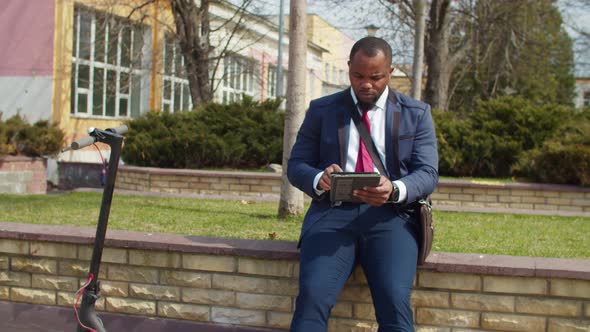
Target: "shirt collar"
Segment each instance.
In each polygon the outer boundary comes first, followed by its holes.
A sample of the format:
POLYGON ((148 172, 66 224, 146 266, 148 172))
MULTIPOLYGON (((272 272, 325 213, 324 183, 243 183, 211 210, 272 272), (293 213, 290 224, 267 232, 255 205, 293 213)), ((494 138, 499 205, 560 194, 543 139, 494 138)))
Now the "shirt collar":
MULTIPOLYGON (((372 110, 381 109, 381 110, 385 110, 388 97, 388 95, 390 88, 386 87, 380 96, 375 104, 375 108, 374 106, 372 110)), ((350 91, 351 95, 355 104, 355 106, 358 102, 358 100, 351 86, 350 91)))

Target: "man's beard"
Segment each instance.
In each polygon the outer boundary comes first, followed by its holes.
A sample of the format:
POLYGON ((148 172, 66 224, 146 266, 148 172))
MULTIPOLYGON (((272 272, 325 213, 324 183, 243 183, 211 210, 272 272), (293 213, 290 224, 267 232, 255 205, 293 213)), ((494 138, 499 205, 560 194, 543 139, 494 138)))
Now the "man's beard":
POLYGON ((363 102, 359 100, 357 104, 358 106, 361 110, 369 110, 373 108, 375 106, 376 100, 369 103, 363 102))

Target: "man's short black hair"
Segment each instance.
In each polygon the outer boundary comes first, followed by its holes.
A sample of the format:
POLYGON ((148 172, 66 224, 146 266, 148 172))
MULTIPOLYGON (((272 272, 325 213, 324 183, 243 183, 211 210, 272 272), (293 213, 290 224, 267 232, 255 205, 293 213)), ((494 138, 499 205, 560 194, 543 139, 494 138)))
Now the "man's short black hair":
POLYGON ((351 61, 354 56, 359 50, 361 51, 370 57, 376 56, 378 52, 382 52, 391 66, 392 60, 392 50, 390 45, 384 40, 380 38, 376 37, 368 36, 370 37, 365 37, 357 41, 353 46, 350 53, 349 60, 351 61))

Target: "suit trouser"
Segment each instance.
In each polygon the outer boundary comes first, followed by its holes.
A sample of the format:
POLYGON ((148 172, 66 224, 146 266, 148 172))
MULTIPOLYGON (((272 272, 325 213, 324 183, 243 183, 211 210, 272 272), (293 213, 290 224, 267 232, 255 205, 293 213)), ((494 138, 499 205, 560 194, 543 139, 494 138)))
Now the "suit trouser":
POLYGON ((307 332, 326 331, 328 318, 340 292, 357 264, 361 264, 368 282, 374 304, 376 319, 379 325, 379 332, 388 331, 413 331, 413 319, 410 303, 411 290, 416 270, 417 253, 416 228, 415 219, 405 212, 397 213, 392 205, 385 205, 378 208, 371 207, 366 204, 344 204, 330 210, 304 233, 301 239, 299 293, 296 303, 296 308, 291 325, 291 331, 303 331, 307 332))

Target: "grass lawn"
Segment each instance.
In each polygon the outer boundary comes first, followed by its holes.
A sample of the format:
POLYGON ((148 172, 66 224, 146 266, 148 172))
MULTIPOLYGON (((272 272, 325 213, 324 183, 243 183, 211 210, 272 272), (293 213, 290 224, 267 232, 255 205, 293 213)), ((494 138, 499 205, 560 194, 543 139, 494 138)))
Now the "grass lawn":
MULTIPOLYGON (((214 200, 168 197, 152 197, 116 194, 113 198, 109 222, 109 229, 172 233, 218 237, 257 239, 297 240, 302 217, 283 220, 277 219, 278 202, 250 202, 246 204, 240 201, 214 200)), ((576 258, 590 258, 590 217, 541 216, 435 211, 436 229, 434 251, 545 257, 576 258)), ((102 197, 101 193, 67 193, 47 195, 12 195, 0 194, 0 221, 28 223, 96 227, 102 197)))

